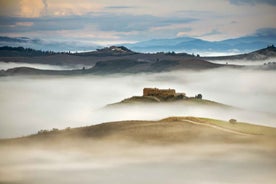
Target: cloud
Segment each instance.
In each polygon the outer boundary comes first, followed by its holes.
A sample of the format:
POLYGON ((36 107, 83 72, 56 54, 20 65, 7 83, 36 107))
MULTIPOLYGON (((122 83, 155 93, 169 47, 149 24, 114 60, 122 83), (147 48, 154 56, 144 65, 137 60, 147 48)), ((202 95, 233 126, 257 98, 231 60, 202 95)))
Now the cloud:
POLYGON ((262 29, 258 29, 256 32, 256 35, 261 36, 272 36, 276 37, 276 28, 260 28, 262 29))
POLYGON ((133 15, 129 15, 125 16, 117 15, 119 16, 115 17, 116 21, 114 22, 113 16, 111 17, 107 16, 102 18, 102 24, 98 25, 101 30, 105 31, 109 31, 111 30, 119 32, 139 31, 143 31, 148 30, 151 28, 165 26, 169 26, 175 24, 183 24, 191 22, 196 21, 196 19, 190 18, 166 18, 156 17, 148 15, 137 16, 133 15))
POLYGON ((276 6, 276 1, 274 0, 229 0, 230 3, 236 5, 244 5, 248 4, 251 5, 262 4, 266 4, 274 6, 276 6))
POLYGON ((16 22, 16 26, 32 26, 33 24, 33 22, 16 22))
POLYGON ((42 13, 42 15, 47 15, 48 13, 48 4, 47 0, 42 0, 44 7, 42 13))
POLYGON ((263 3, 273 5, 275 1, 239 0, 229 0, 227 1, 215 0, 210 3, 198 3, 199 1, 188 0, 184 2, 179 0, 166 1, 150 0, 152 1, 139 0, 128 1, 122 0, 115 1, 109 0, 103 0, 99 1, 91 0, 83 0, 77 3, 73 0, 62 0, 58 1, 52 0, 0 0, 0 34, 4 36, 9 36, 48 37, 54 39, 58 37, 66 37, 69 41, 73 37, 85 37, 90 36, 93 40, 96 36, 105 38, 108 33, 108 39, 100 41, 118 41, 109 38, 111 37, 120 40, 142 41, 146 39, 173 37, 180 35, 192 36, 193 37, 206 34, 205 39, 212 40, 220 40, 229 38, 238 37, 254 33, 254 30, 265 27, 275 27, 275 10, 276 6, 237 6, 240 5, 263 3), (219 30, 222 34, 214 34, 213 30, 219 30), (194 30, 187 33, 186 28, 194 30))
POLYGON ((19 3, 20 7, 20 11, 19 16, 24 17, 39 17, 45 8, 45 6, 44 1, 36 0, 21 0, 19 3))
POLYGON ((80 16, 76 15, 57 17, 41 17, 35 18, 13 17, 0 17, 0 25, 2 33, 15 32, 21 33, 22 32, 40 31, 59 30, 80 30, 86 28, 103 31, 118 32, 143 31, 148 30, 151 28, 161 26, 169 26, 175 24, 183 24, 191 22, 197 21, 197 19, 191 18, 181 18, 173 17, 169 18, 165 17, 160 17, 148 15, 134 15, 126 14, 104 13, 90 13, 85 15, 80 16), (29 27, 21 27, 26 22, 28 22, 29 27))
POLYGON ((40 31, 45 32, 49 31, 66 30, 74 30, 83 28, 82 23, 82 22, 74 20, 74 23, 70 22, 75 18, 68 18, 70 17, 62 18, 34 18, 14 17, 0 17, 0 23, 1 21, 0 28, 0 33, 22 33, 40 31), (25 24, 28 23, 28 26, 21 26, 25 24))
POLYGON ((221 34, 223 33, 217 30, 218 29, 214 29, 210 32, 208 32, 204 34, 199 36, 200 37, 210 36, 215 35, 221 34))
POLYGON ((108 6, 104 8, 107 9, 131 9, 136 7, 130 6, 108 6))
POLYGON ((17 0, 8 0, 10 1, 4 0, 0 0, 0 15, 2 16, 7 15, 12 16, 16 16, 20 15, 17 13, 20 12, 20 8, 19 4, 17 0))

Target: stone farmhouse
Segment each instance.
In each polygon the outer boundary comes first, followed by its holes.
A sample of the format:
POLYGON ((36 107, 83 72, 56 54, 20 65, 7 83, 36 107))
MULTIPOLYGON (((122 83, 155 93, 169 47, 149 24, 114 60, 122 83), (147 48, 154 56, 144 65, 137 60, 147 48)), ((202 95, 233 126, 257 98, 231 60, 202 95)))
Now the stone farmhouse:
POLYGON ((143 96, 148 96, 163 97, 175 97, 180 95, 185 96, 186 96, 185 93, 176 93, 175 89, 166 89, 150 88, 144 88, 143 91, 143 96))

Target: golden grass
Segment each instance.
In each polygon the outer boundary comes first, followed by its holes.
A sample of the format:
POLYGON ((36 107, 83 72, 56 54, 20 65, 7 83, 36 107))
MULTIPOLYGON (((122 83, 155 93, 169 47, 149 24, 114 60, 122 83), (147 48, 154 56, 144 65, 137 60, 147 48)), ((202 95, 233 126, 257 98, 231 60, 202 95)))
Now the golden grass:
POLYGON ((49 144, 49 143, 57 145, 66 142, 66 144, 73 144, 77 145, 81 142, 102 141, 111 143, 112 142, 116 144, 121 141, 133 142, 145 144, 175 144, 198 143, 202 144, 206 143, 219 144, 256 144, 261 145, 263 141, 270 145, 275 145, 276 139, 276 128, 262 126, 239 122, 232 124, 226 121, 205 118, 193 117, 171 117, 156 121, 124 121, 103 123, 101 124, 84 127, 67 129, 56 131, 51 131, 40 134, 36 134, 22 138, 7 140, 2 140, 0 143, 7 142, 7 143, 12 142, 18 144, 31 144, 35 143, 44 144, 49 144))
POLYGON ((187 117, 183 119, 190 119, 201 123, 205 123, 218 126, 224 128, 235 131, 243 133, 257 135, 276 136, 276 128, 258 125, 242 122, 231 123, 228 121, 219 120, 215 119, 205 118, 187 117))

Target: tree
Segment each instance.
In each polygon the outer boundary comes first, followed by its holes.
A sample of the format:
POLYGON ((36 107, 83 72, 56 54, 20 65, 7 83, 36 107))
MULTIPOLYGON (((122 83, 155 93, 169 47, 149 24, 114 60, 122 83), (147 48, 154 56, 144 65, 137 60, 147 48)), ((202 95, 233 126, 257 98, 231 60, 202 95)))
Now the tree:
POLYGON ((203 98, 202 94, 199 94, 194 97, 197 99, 202 99, 203 98))
POLYGON ((237 120, 235 119, 231 119, 230 118, 229 123, 233 124, 237 123, 237 120))
POLYGON ((50 131, 54 132, 58 132, 59 130, 56 128, 54 128, 50 131))
POLYGON ((38 134, 45 134, 49 132, 48 130, 40 130, 39 129, 38 134))

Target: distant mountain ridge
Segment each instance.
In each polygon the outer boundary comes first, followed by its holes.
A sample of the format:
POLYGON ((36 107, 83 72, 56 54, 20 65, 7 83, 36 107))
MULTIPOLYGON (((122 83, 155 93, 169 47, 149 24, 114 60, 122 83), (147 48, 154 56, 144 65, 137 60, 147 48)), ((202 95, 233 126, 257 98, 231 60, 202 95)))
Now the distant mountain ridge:
POLYGON ((127 47, 133 50, 141 52, 156 52, 165 51, 186 52, 190 53, 211 52, 235 52, 242 53, 260 49, 265 47, 269 45, 272 45, 276 43, 276 36, 263 35, 255 36, 247 36, 238 38, 230 39, 219 41, 208 41, 196 38, 187 37, 183 37, 168 39, 155 39, 147 41, 140 42, 132 44, 126 44, 127 47))
POLYGON ((35 50, 50 51, 58 52, 79 51, 88 51, 95 50, 102 47, 97 44, 94 44, 90 43, 89 45, 81 42, 71 41, 50 41, 38 38, 18 37, 10 37, 0 36, 0 46, 19 47, 30 48, 35 50))
MULTIPOLYGON (((269 45, 276 45, 276 33, 271 34, 257 34, 235 38, 228 39, 217 41, 209 41, 197 38, 189 37, 166 38, 160 39, 155 39, 144 41, 140 41, 136 43, 130 44, 124 44, 124 46, 136 52, 166 52, 170 51, 181 52, 193 53, 214 52, 221 52, 242 53, 249 52, 263 48, 269 45)), ((38 38, 18 37, 10 37, 0 36, 0 46, 4 46, 21 47, 29 48, 46 51, 53 51, 57 52, 68 51, 88 51, 95 50, 108 45, 101 45, 96 44, 92 41, 88 43, 81 41, 46 41, 42 39, 38 38)))

